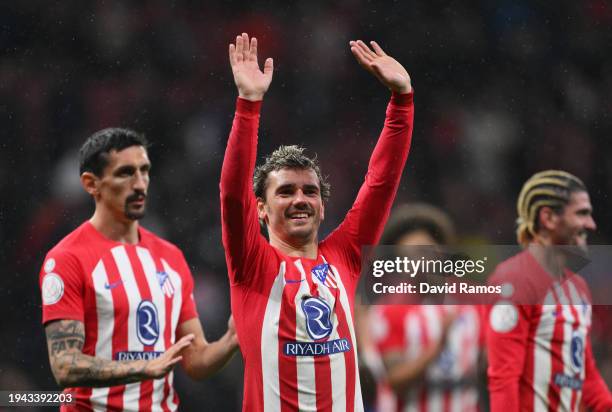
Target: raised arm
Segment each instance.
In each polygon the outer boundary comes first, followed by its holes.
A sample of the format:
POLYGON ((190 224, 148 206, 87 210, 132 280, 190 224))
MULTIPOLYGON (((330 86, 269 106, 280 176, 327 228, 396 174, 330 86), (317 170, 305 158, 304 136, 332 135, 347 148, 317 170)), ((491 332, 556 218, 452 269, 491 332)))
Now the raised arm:
POLYGON ((236 105, 236 111, 226 150, 221 173, 220 191, 221 199, 222 233, 231 283, 243 281, 244 273, 241 269, 249 253, 249 246, 257 242, 259 234, 259 225, 257 216, 256 203, 252 187, 252 178, 256 161, 257 139, 261 101, 271 82, 273 70, 273 61, 269 57, 265 62, 263 70, 260 70, 257 60, 257 38, 249 39, 247 33, 236 37, 236 44, 229 44, 229 59, 239 96, 236 105))
POLYGON ((360 248, 364 245, 373 245, 378 242, 392 206, 409 150, 413 126, 413 115, 412 90, 410 78, 403 66, 393 58, 387 55, 376 42, 371 42, 372 49, 360 40, 350 42, 351 51, 359 63, 392 91, 392 97, 387 109, 384 127, 370 159, 365 180, 350 211, 341 225, 327 240, 338 239, 337 245, 345 245, 353 261, 359 262, 360 248))
POLYGON ((195 336, 191 334, 183 337, 158 358, 151 360, 119 361, 108 360, 88 355, 82 353, 85 337, 84 326, 82 322, 74 320, 57 320, 48 323, 45 328, 51 368, 56 381, 61 387, 105 387, 130 383, 144 380, 161 378, 171 371, 175 364, 182 360, 181 351, 190 345, 195 336))

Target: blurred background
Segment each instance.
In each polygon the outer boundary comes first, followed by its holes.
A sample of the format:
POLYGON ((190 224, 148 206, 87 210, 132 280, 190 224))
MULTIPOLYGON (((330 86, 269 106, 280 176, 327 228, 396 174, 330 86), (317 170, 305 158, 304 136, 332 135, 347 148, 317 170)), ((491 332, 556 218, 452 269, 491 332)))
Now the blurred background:
MULTIPOLYGON (((218 184, 221 164, 237 95, 227 59, 227 45, 243 30, 259 38, 260 58, 275 57, 275 76, 263 108, 259 150, 261 157, 281 144, 301 144, 316 152, 333 188, 321 235, 329 234, 348 210, 365 173, 368 159, 381 127, 389 92, 355 63, 348 47, 349 39, 376 40, 409 70, 415 90, 416 114, 412 149, 396 202, 428 201, 449 211, 464 242, 514 244, 515 199, 523 181, 537 170, 560 167, 582 178, 590 189, 598 231, 589 241, 608 245, 612 239, 612 214, 609 210, 612 181, 612 53, 612 6, 606 0, 560 1, 358 1, 233 1, 78 1, 44 2, 25 0, 0 4, 0 260, 5 271, 0 277, 0 389, 56 389, 49 367, 41 317, 38 274, 45 252, 93 213, 93 203, 79 186, 77 151, 88 135, 104 127, 125 126, 144 132, 153 144, 149 152, 153 162, 148 213, 143 225, 181 247, 194 272, 199 312, 209 339, 216 339, 225 331, 229 314, 229 297, 220 232, 218 184)), ((220 375, 203 383, 191 383, 179 373, 178 388, 184 410, 240 410, 242 394, 242 364, 238 356, 220 375)), ((612 387, 612 324, 609 309, 596 307, 593 340, 602 374, 612 387)))

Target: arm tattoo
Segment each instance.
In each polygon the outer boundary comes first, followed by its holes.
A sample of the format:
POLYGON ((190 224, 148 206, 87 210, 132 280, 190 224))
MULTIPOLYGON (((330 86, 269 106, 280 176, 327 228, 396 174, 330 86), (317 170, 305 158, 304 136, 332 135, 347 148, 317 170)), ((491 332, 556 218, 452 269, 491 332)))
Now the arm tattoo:
POLYGON ((67 320, 60 320, 49 323, 46 327, 46 332, 51 368, 60 386, 80 386, 101 387, 125 384, 146 379, 144 372, 146 361, 117 361, 107 360, 83 354, 82 349, 84 345, 85 337, 84 325, 81 321, 67 320))

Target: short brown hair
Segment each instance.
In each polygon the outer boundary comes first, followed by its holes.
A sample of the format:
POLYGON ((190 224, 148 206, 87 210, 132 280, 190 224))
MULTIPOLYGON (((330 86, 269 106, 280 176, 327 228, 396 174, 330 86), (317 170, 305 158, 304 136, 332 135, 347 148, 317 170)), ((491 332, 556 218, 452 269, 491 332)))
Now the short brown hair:
POLYGON ((312 159, 304 154, 305 148, 295 145, 289 146, 281 146, 273 152, 266 158, 264 163, 255 169, 253 181, 253 185, 255 196, 264 200, 267 186, 267 178, 270 172, 284 169, 313 170, 318 177, 320 189, 320 193, 323 201, 327 201, 330 196, 330 185, 322 174, 315 154, 312 159))

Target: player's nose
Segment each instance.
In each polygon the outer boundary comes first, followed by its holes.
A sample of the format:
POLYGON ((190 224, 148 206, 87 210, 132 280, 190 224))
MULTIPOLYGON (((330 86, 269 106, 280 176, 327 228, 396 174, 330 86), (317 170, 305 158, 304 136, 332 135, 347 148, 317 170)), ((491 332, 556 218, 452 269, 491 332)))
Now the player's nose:
POLYGON ((585 229, 592 231, 595 231, 597 228, 597 226, 592 216, 588 216, 588 217, 585 223, 585 229))

